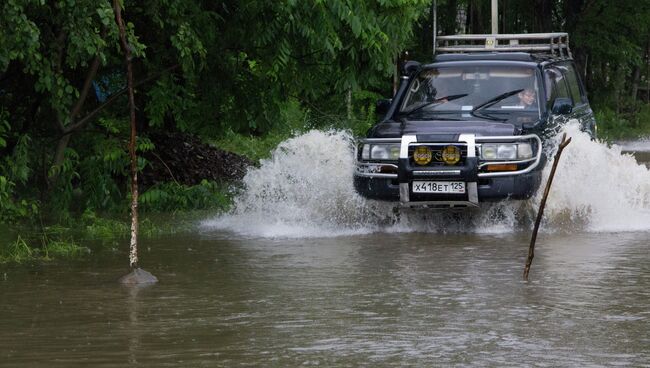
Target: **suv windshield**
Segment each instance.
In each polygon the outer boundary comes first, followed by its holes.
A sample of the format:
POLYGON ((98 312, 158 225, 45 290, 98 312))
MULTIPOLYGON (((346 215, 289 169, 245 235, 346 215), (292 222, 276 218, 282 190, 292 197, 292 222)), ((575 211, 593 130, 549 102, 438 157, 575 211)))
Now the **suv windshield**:
POLYGON ((537 80, 535 76, 535 69, 528 67, 498 66, 464 66, 462 67, 442 67, 423 70, 412 80, 400 110, 402 114, 421 117, 431 117, 441 113, 458 113, 467 116, 476 115, 485 117, 489 114, 512 113, 519 113, 539 115, 539 97, 537 80), (478 115, 479 111, 486 114, 478 115))

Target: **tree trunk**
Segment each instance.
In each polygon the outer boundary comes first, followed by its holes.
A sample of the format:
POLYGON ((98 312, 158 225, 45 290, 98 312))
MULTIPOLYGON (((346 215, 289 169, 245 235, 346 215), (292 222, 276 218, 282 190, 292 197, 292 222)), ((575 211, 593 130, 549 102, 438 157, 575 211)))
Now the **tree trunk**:
POLYGON ((650 105, 650 36, 646 45, 646 53, 645 53, 647 66, 646 75, 647 86, 646 87, 646 103, 650 105))
POLYGON ((584 4, 584 0, 564 0, 563 5, 563 14, 565 18, 565 22, 566 31, 570 34, 572 34, 582 16, 582 12, 584 4))
POLYGON ((69 119, 71 122, 68 126, 64 126, 62 121, 56 120, 57 127, 63 135, 59 140, 52 163, 53 172, 49 179, 50 188, 51 188, 58 178, 59 173, 65 157, 65 150, 69 144, 72 132, 79 128, 82 125, 75 121, 79 115, 86 101, 92 86, 92 82, 96 75, 100 65, 100 57, 96 55, 86 75, 86 77, 78 98, 75 104, 70 111, 69 115, 69 119))
POLYGON ((630 89, 631 90, 630 97, 635 101, 636 101, 639 88, 641 72, 640 66, 635 66, 632 71, 630 89))
POLYGON ((535 0, 534 4, 535 14, 535 32, 540 32, 544 33, 552 31, 552 10, 553 2, 549 0, 535 0))
POLYGON ((623 69, 622 65, 618 64, 614 70, 614 75, 613 79, 615 95, 616 103, 616 113, 620 115, 621 109, 621 102, 623 94, 623 91, 625 83, 625 77, 623 74, 623 69))
POLYGON ((119 32, 122 50, 124 54, 127 71, 127 81, 129 101, 130 121, 131 132, 129 146, 129 151, 131 162, 130 169, 131 167, 131 228, 130 255, 129 260, 131 268, 136 269, 138 260, 137 248, 138 226, 138 198, 137 175, 136 138, 137 138, 134 91, 133 76, 133 72, 131 60, 131 51, 126 39, 126 34, 124 22, 121 16, 121 10, 119 0, 114 0, 113 5, 115 14, 116 22, 119 28, 119 32))
POLYGON ((65 151, 69 143, 71 134, 64 134, 58 141, 53 160, 52 165, 53 171, 49 177, 50 179, 50 185, 54 184, 58 178, 63 162, 65 158, 65 151))
POLYGON ((352 97, 352 92, 351 88, 348 88, 346 95, 347 118, 348 122, 351 122, 353 118, 353 114, 352 97))
POLYGON ((468 33, 476 34, 485 33, 484 26, 484 22, 482 16, 481 1, 471 0, 468 4, 468 33))
POLYGON ((449 0, 444 6, 438 13, 441 17, 438 18, 438 23, 444 35, 452 35, 457 33, 457 26, 456 21, 458 14, 458 5, 457 0, 449 0))
POLYGON ((506 16, 508 9, 508 4, 507 0, 502 0, 500 4, 501 21, 500 32, 501 33, 506 34, 508 33, 507 29, 507 20, 506 16))

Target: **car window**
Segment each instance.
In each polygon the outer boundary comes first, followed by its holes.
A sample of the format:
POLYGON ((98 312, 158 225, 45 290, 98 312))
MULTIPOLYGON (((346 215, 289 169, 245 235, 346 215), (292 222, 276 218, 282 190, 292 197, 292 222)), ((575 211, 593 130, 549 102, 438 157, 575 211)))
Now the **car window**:
POLYGON ((560 98, 567 98, 572 99, 566 81, 566 79, 563 74, 559 69, 553 67, 545 70, 545 79, 547 94, 547 103, 552 104, 555 99, 560 98))
POLYGON ((557 66, 563 73, 565 77, 572 97, 575 105, 586 102, 581 91, 580 83, 575 69, 572 64, 568 63, 563 63, 557 66))
POLYGON ((412 112, 422 115, 444 112, 469 113, 477 107, 497 113, 523 112, 538 114, 539 108, 538 86, 535 69, 531 67, 505 66, 484 66, 469 65, 465 66, 443 67, 426 69, 420 72, 411 82, 399 111, 407 114, 412 112))

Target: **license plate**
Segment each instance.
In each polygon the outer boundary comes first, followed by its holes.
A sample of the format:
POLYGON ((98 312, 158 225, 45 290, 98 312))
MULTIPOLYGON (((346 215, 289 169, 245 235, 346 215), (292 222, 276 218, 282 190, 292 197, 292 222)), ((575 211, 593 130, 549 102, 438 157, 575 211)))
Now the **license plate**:
POLYGON ((466 191, 465 186, 465 182, 445 181, 414 181, 412 184, 412 189, 413 193, 436 193, 459 194, 464 194, 466 191))

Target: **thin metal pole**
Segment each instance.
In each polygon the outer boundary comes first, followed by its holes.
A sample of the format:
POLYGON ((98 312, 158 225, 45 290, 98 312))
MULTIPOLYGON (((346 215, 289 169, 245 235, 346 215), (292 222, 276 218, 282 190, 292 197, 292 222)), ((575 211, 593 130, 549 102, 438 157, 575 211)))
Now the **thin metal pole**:
POLYGON ((491 3, 491 22, 492 34, 498 34, 498 0, 492 0, 491 3))

